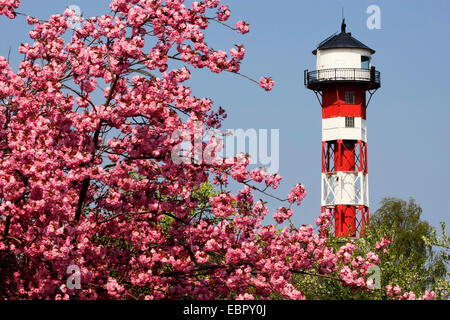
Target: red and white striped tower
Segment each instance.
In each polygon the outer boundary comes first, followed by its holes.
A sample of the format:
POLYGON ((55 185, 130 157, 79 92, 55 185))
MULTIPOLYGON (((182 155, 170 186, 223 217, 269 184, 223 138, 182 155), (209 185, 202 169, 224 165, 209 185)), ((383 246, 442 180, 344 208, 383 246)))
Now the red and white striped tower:
POLYGON ((334 234, 339 237, 345 236, 358 237, 362 234, 365 226, 369 221, 369 199, 368 182, 366 110, 372 96, 380 86, 380 74, 371 64, 371 56, 375 51, 366 46, 346 32, 346 25, 343 19, 340 33, 335 34, 324 40, 313 52, 316 57, 316 70, 312 71, 305 70, 305 86, 314 91, 322 108, 322 164, 321 187, 321 202, 322 212, 328 209, 332 212, 334 219, 334 234))

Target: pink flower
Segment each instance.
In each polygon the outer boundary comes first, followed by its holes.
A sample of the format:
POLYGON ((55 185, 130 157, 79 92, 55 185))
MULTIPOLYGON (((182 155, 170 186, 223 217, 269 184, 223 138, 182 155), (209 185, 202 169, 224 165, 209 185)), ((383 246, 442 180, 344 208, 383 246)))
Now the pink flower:
POLYGON ((260 80, 259 84, 260 86, 261 87, 267 91, 271 91, 274 85, 275 85, 275 81, 273 81, 271 77, 261 77, 260 80))
POLYGON ((245 166, 237 165, 233 167, 232 172, 232 178, 239 182, 243 182, 244 181, 248 178, 249 174, 247 169, 245 166))
POLYGON ((240 61, 244 59, 245 53, 245 49, 243 45, 237 45, 237 50, 236 48, 232 48, 230 51, 232 57, 240 61))
POLYGON ((125 290, 125 289, 123 286, 119 285, 116 279, 110 278, 109 278, 107 283, 106 286, 105 286, 108 292, 108 294, 114 298, 120 298, 125 290))
POLYGON ((233 206, 233 202, 237 201, 234 197, 228 194, 220 194, 219 196, 215 196, 210 198, 210 202, 212 207, 212 211, 217 217, 226 218, 233 214, 235 212, 235 208, 233 206))
MULTIPOLYGON (((71 8, 66 8, 65 12, 64 10, 64 15, 68 17, 71 17, 75 15, 75 14, 74 10, 70 9, 71 8)), ((35 23, 31 23, 29 24, 33 24, 35 23)))
POLYGON ((197 259, 197 263, 202 264, 206 264, 209 260, 209 256, 205 252, 197 251, 195 254, 195 258, 197 259))
POLYGON ((323 211, 316 220, 316 225, 319 226, 327 227, 330 225, 332 217, 332 214, 330 210, 328 209, 326 209, 324 213, 323 211))
POLYGON ((376 242, 375 247, 376 250, 385 250, 386 247, 393 242, 393 238, 392 240, 385 239, 387 238, 382 237, 382 240, 380 242, 376 242))
POLYGON ((237 298, 235 299, 238 300, 255 300, 255 297, 253 295, 246 293, 244 294, 239 294, 237 298))
POLYGON ((258 168, 254 169, 250 172, 250 177, 251 177, 253 181, 258 182, 258 183, 263 181, 264 177, 264 173, 258 168))
POLYGON ((219 21, 227 21, 231 14, 231 12, 228 6, 223 5, 222 4, 217 12, 217 16, 219 21))
POLYGON ((18 8, 20 4, 20 0, 3 0, 1 1, 0 2, 0 15, 5 14, 8 18, 13 19, 15 18, 15 10, 13 10, 18 8))
POLYGON ((238 21, 235 26, 236 26, 237 29, 239 33, 245 34, 249 32, 249 25, 243 21, 241 20, 242 21, 238 21))
POLYGON ((349 263, 351 259, 353 251, 357 248, 356 247, 355 245, 351 243, 348 243, 343 246, 341 246, 337 254, 338 259, 342 260, 342 262, 347 263, 349 263))
POLYGON ((95 90, 95 89, 97 85, 97 79, 95 78, 93 78, 87 81, 84 81, 81 86, 82 90, 88 93, 90 93, 95 90))
POLYGON ((209 8, 214 8, 218 6, 220 2, 220 0, 205 0, 206 6, 209 8))
POLYGON ((267 187, 271 186, 274 190, 278 188, 281 180, 282 178, 280 175, 276 174, 266 174, 265 177, 265 183, 267 187))
POLYGON ((288 197, 288 202, 292 204, 297 201, 297 205, 300 205, 302 200, 303 200, 306 195, 306 191, 303 185, 299 184, 297 184, 293 189, 292 188, 288 197))
POLYGON ((426 290, 423 297, 421 298, 424 300, 430 300, 434 299, 436 295, 434 291, 430 291, 426 290))
POLYGON ((397 285, 395 286, 394 286, 392 290, 394 291, 392 292, 396 295, 399 295, 401 292, 401 288, 397 285))
POLYGON ((366 256, 367 260, 371 262, 376 264, 377 263, 379 262, 379 258, 378 255, 373 252, 368 252, 366 256))
POLYGON ((284 222, 286 220, 290 218, 293 214, 293 213, 292 209, 288 209, 284 207, 280 207, 273 216, 277 223, 280 224, 284 222))
POLYGON ((393 295, 393 293, 392 288, 394 288, 390 285, 387 285, 386 288, 386 292, 389 297, 392 297, 393 295))
POLYGON ((27 16, 27 22, 29 25, 33 25, 38 23, 39 21, 39 20, 33 17, 29 16, 27 16))

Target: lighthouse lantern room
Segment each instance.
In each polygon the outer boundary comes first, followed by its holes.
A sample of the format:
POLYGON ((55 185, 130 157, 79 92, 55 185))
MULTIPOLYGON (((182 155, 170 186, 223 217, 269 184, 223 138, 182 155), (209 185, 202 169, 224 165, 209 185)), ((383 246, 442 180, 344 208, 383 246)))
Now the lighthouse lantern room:
POLYGON ((354 38, 350 33, 346 32, 345 20, 342 20, 341 32, 333 35, 321 42, 313 52, 316 57, 316 71, 305 70, 305 86, 309 89, 314 91, 322 108, 322 162, 321 185, 321 204, 322 212, 328 209, 332 212, 333 220, 334 234, 339 237, 343 236, 358 237, 362 235, 364 228, 369 223, 369 201, 367 147, 366 109, 373 95, 380 86, 380 74, 372 64, 372 55, 376 52, 354 38))

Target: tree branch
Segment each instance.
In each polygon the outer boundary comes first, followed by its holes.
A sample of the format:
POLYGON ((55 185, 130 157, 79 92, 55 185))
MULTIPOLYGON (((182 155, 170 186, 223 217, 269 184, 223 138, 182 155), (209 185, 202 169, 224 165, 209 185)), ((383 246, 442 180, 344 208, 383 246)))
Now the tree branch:
MULTIPOLYGON (((81 189, 74 220, 75 222, 79 222, 81 216, 82 210, 84 203, 90 184, 90 178, 88 177, 83 180, 81 189)), ((104 122, 100 120, 98 127, 95 132, 93 137, 94 149, 92 153, 92 156, 89 163, 90 165, 94 161, 96 150, 97 152, 99 136, 104 122)), ((115 89, 119 77, 115 76, 105 105, 109 105, 112 99, 113 93, 115 89)))
POLYGON ((265 195, 273 198, 282 202, 286 202, 288 200, 286 199, 282 199, 273 195, 270 194, 259 188, 252 185, 244 181, 243 184, 246 185, 252 189, 257 191, 265 195))
POLYGON ((290 272, 296 274, 300 274, 319 277, 335 280, 337 281, 341 281, 343 280, 337 277, 330 276, 322 274, 310 273, 304 271, 290 270, 290 272))

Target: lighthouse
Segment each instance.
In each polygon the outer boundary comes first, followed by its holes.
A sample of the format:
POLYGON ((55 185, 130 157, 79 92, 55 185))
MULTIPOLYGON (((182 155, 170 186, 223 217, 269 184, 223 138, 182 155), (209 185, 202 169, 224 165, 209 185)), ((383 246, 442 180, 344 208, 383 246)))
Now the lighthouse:
POLYGON ((346 29, 345 21, 343 19, 340 32, 334 34, 320 43, 312 53, 316 56, 316 69, 312 71, 304 70, 304 85, 315 93, 322 109, 322 137, 321 208, 322 212, 328 209, 332 213, 334 234, 338 237, 359 237, 363 234, 364 228, 369 222, 369 192, 367 138, 367 108, 373 95, 380 86, 380 74, 372 64, 372 56, 375 51, 354 38, 346 29))

